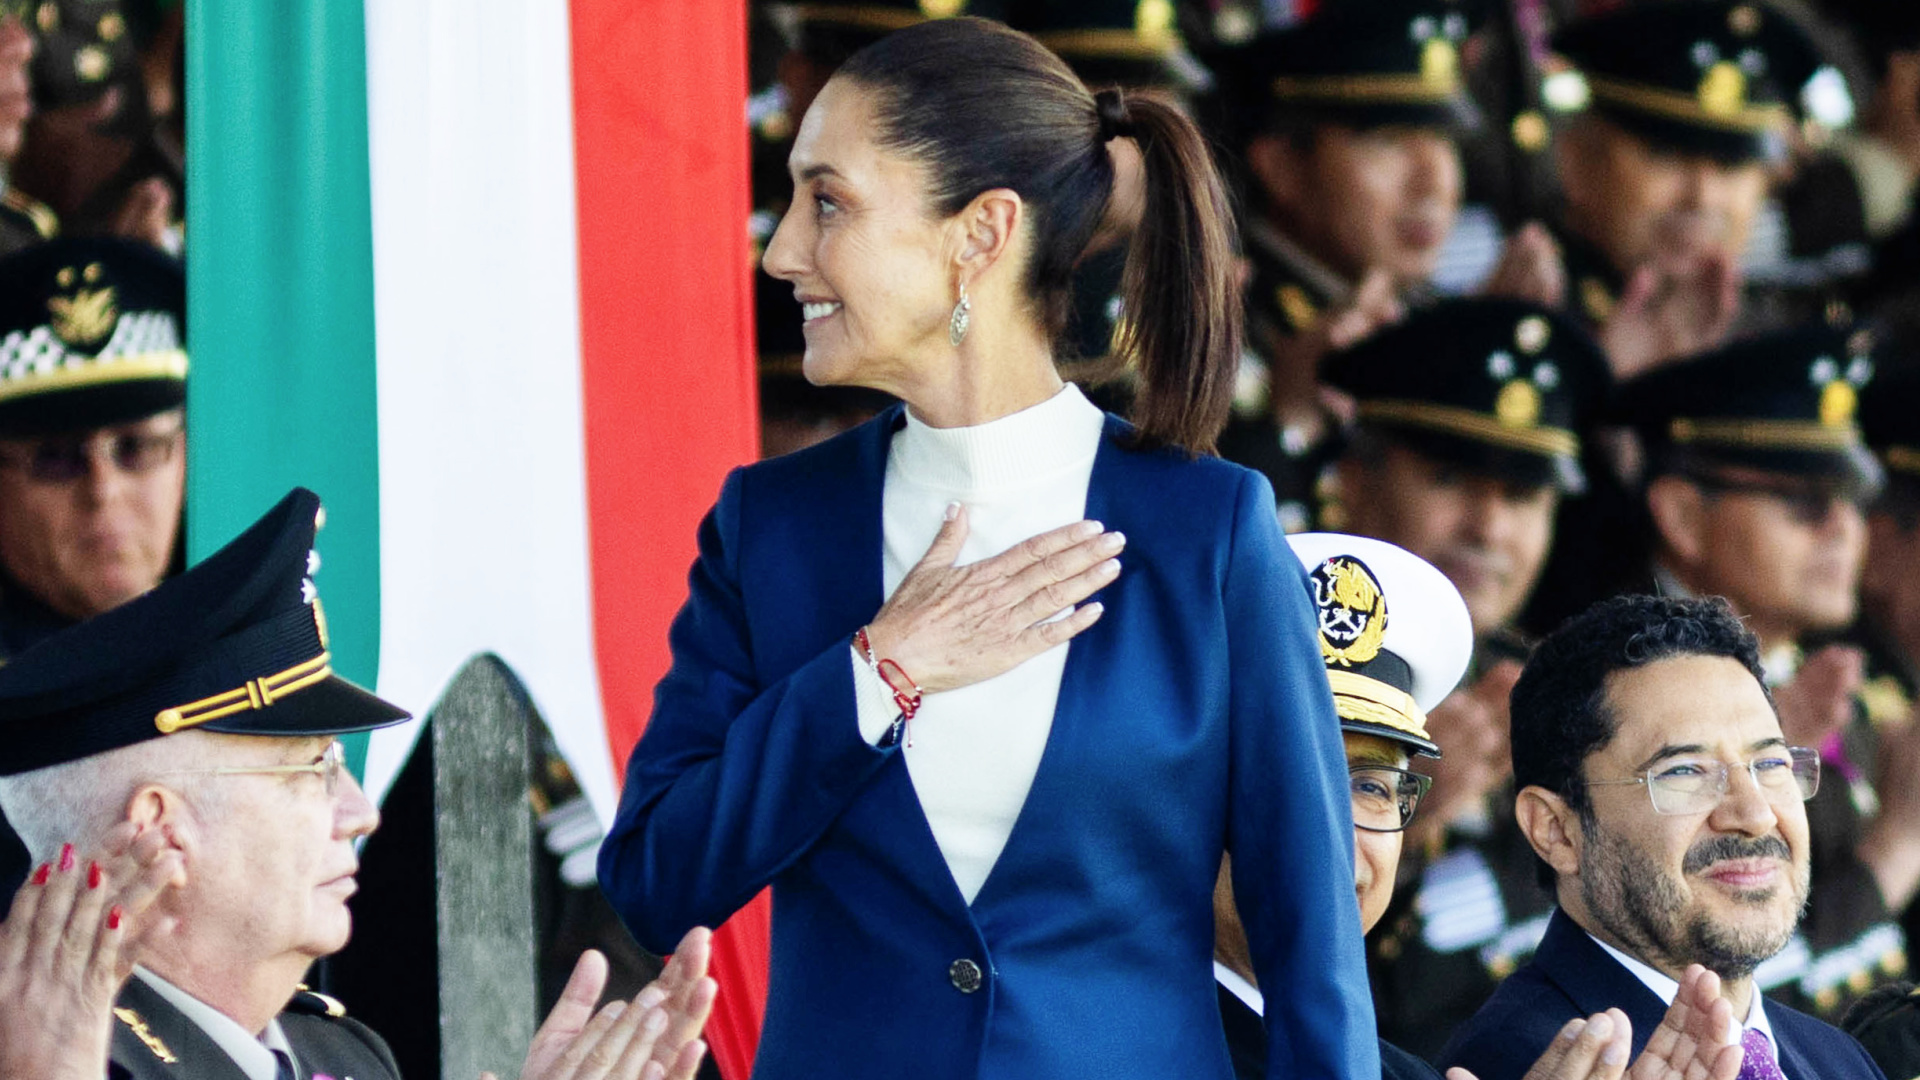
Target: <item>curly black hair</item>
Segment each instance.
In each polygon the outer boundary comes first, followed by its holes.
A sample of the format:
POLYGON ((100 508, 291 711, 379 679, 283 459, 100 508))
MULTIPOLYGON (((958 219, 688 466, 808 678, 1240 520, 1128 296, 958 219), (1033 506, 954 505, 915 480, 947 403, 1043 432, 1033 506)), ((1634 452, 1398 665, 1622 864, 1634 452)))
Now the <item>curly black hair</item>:
MULTIPOLYGON (((1603 600, 1565 623, 1535 648, 1510 696, 1510 740, 1516 790, 1534 785, 1560 794, 1585 821, 1591 814, 1582 766, 1587 757, 1609 744, 1619 725, 1606 700, 1606 680, 1611 673, 1678 656, 1724 656, 1738 661, 1765 687, 1757 640, 1722 597, 1701 599, 1632 595, 1603 600)), ((1553 869, 1536 856, 1536 869, 1541 885, 1551 890, 1556 879, 1553 869)))

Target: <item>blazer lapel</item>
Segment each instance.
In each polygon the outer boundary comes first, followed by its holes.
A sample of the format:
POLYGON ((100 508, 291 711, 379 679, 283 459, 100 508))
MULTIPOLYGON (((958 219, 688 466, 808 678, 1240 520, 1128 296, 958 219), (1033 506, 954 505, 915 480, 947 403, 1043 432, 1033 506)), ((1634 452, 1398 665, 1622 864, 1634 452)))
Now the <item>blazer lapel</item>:
MULTIPOLYGON (((1034 779, 1006 843, 974 901, 976 909, 992 900, 996 893, 1010 887, 996 883, 1018 875, 1017 869, 1022 863, 1033 829, 1053 829, 1072 801, 1075 778, 1067 777, 1058 760, 1063 747, 1073 746, 1079 729, 1090 720, 1081 714, 1083 703, 1101 699, 1086 683, 1100 672, 1110 671, 1111 635, 1089 632, 1074 638, 1069 646, 1051 726, 1034 779)), ((1124 480, 1129 461, 1117 441, 1130 429, 1125 422, 1109 414, 1091 473, 1084 516, 1136 536, 1140 527, 1118 519, 1112 493, 1124 480)), ((1110 611, 1120 590, 1118 582, 1102 591, 1100 598, 1110 611)), ((1102 620, 1114 619, 1110 612, 1102 620)))
POLYGON ((1619 1008, 1627 1014, 1633 1028, 1633 1052, 1637 1056, 1666 1014, 1667 1005, 1635 975, 1606 952, 1562 910, 1555 909, 1534 960, 1544 973, 1566 993, 1584 1017, 1612 1008, 1619 1008))

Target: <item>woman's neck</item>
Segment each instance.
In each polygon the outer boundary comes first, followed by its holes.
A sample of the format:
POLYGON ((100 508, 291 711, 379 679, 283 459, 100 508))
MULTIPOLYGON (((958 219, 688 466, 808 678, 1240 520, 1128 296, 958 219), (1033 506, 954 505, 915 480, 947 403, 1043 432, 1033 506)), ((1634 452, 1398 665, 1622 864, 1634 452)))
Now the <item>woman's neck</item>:
POLYGON ((1064 385, 1055 367, 1052 352, 1045 340, 1032 333, 1004 332, 997 334, 978 323, 948 364, 936 366, 914 385, 898 392, 918 419, 934 428, 970 427, 984 424, 1024 410, 1051 399, 1064 385))

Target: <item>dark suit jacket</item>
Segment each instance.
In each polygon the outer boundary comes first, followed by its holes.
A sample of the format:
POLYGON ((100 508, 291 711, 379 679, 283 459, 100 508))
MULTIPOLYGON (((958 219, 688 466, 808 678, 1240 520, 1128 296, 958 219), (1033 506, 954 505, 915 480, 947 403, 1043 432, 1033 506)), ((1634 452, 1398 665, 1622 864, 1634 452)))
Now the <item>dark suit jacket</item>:
POLYGON ((971 905, 960 894, 930 831, 899 749, 871 747, 858 733, 849 640, 882 604, 882 486, 898 408, 830 442, 733 472, 702 529, 689 599, 670 631, 673 662, 629 767, 619 812, 600 851, 601 886, 642 945, 661 952, 692 926, 717 924, 770 883, 774 891, 769 994, 756 1077, 941 1079, 1170 1076, 1222 1079, 1231 1075, 1214 995, 1212 894, 1223 849, 1228 849, 1260 983, 1283 988, 1268 1016, 1273 1077, 1370 1080, 1379 1069, 1351 872, 1353 845, 1344 756, 1302 573, 1277 526, 1270 487, 1255 473, 1216 459, 1128 448, 1124 423, 1111 418, 1092 469, 1085 514, 1127 534, 1126 571, 1101 593, 1105 616, 1072 644, 1042 762, 1004 850, 971 905))
MULTIPOLYGON (((110 1051, 110 1080, 246 1080, 246 1074, 200 1027, 137 977, 130 979, 116 1001, 116 1021, 110 1051)), ((329 1015, 329 1001, 316 995, 299 993, 278 1019, 298 1062, 299 1080, 322 1074, 341 1080, 399 1080, 399 1072, 384 1042, 367 1027, 343 1015, 329 1015)))
MULTIPOLYGON (((1458 1030, 1440 1058, 1441 1067, 1464 1066, 1482 1080, 1520 1080, 1567 1021, 1615 1007, 1624 1010, 1633 1027, 1633 1054, 1638 1055, 1668 1008, 1655 993, 1603 949, 1563 911, 1556 911, 1534 959, 1510 976, 1489 1001, 1465 1026, 1458 1030)), ((1885 1080, 1880 1070, 1855 1040, 1837 1029, 1770 1000, 1765 1005, 1775 1039, 1780 1067, 1789 1080, 1885 1080)))
MULTIPOLYGON (((1266 1034, 1261 1016, 1252 1010, 1225 986, 1217 984, 1222 1020, 1236 1080, 1259 1080, 1266 1075, 1266 1034)), ((1424 1060, 1382 1039, 1378 1043, 1382 1080, 1440 1080, 1439 1073, 1424 1060)))

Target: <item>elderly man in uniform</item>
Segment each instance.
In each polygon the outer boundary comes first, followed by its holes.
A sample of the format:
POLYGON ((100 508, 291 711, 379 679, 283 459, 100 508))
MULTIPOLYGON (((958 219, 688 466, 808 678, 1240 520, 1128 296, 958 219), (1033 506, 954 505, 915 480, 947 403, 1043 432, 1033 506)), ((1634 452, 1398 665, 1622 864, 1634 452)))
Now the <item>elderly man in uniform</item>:
POLYGON ((1718 975, 1729 1019, 1737 1022, 1741 1080, 1881 1080, 1882 1073, 1856 1042, 1820 1021, 1762 997, 1755 973, 1789 944, 1808 898, 1811 845, 1805 802, 1821 784, 1820 755, 1788 741, 1764 683, 1759 643, 1723 601, 1628 596, 1606 601, 1573 620, 1539 645, 1514 691, 1512 709, 1516 812, 1559 905, 1538 951, 1456 1035, 1440 1062, 1465 1067, 1484 1080, 1520 1080, 1569 1021, 1600 1009, 1620 1009, 1635 1027, 1635 1045, 1686 984, 1696 963, 1718 975))
MULTIPOLYGON (((1346 750, 1354 825, 1356 887, 1363 931, 1370 931, 1384 914, 1394 887, 1402 839, 1431 780, 1408 769, 1412 755, 1438 759, 1441 751, 1425 730, 1425 710, 1443 699, 1465 670, 1472 648, 1471 622, 1461 596, 1438 570, 1404 550, 1379 540, 1335 534, 1301 534, 1289 541, 1306 571, 1317 608, 1321 641, 1346 750)), ((1714 1005, 1718 982, 1703 972, 1690 976, 1689 990, 1660 1021, 1665 1033, 1633 1067, 1636 1080, 1686 1076, 1696 1080, 1733 1080, 1734 1058, 1726 1056, 1724 1033, 1730 1012, 1714 1005)), ((1215 892, 1217 977, 1223 1022, 1237 1078, 1265 1076, 1266 1038, 1260 1019, 1265 1000, 1256 986, 1244 932, 1233 898, 1229 868, 1224 864, 1215 892)), ((1593 1016, 1569 1039, 1543 1053, 1538 1067, 1556 1080, 1616 1075, 1632 1033, 1624 1015, 1593 1016)), ((1382 1039, 1380 1045, 1382 1075, 1390 1080, 1439 1080, 1430 1064, 1382 1039)))
MULTIPOLYGON (((184 486, 184 281, 178 262, 144 244, 105 238, 69 238, 40 244, 0 260, 0 662, 44 637, 150 590, 176 565, 184 486)), ((26 873, 26 855, 0 817, 0 903, 10 897, 26 873)))
MULTIPOLYGON (((174 926, 141 942, 138 967, 111 1007, 111 1059, 120 1075, 290 1080, 319 1075, 372 1079, 397 1075, 384 1043, 330 1000, 303 991, 299 980, 314 961, 343 947, 350 932, 357 841, 375 829, 379 815, 343 764, 337 735, 396 723, 408 714, 333 674, 321 604, 309 573, 319 500, 297 489, 226 548, 138 600, 53 636, 0 671, 0 728, 9 750, 0 768, 0 799, 41 864, 23 890, 47 888, 54 875, 76 874, 77 851, 97 849, 115 831, 160 836, 177 856, 183 879, 153 909, 174 926)), ((704 938, 699 931, 686 942, 687 959, 645 1006, 668 1005, 646 1026, 636 1006, 627 1026, 655 1038, 653 1075, 691 1076, 703 1049, 696 1039, 714 990, 703 976, 704 938)), ((536 1043, 526 1075, 545 1076, 592 1013, 605 963, 587 962, 536 1043)))
POLYGON ((1422 310, 1326 363, 1327 384, 1352 397, 1356 419, 1349 445, 1337 463, 1337 502, 1328 509, 1350 531, 1396 543, 1438 566, 1465 598, 1478 653, 1471 683, 1431 710, 1431 727, 1448 756, 1435 764, 1436 794, 1409 838, 1410 868, 1370 950, 1381 1033, 1417 1052, 1433 1054, 1451 1025, 1467 1018, 1543 930, 1544 902, 1530 883, 1531 863, 1511 818, 1489 796, 1507 780, 1504 703, 1524 647, 1509 632, 1510 621, 1528 595, 1553 541, 1554 508, 1562 497, 1581 490, 1580 436, 1609 386, 1604 359, 1584 333, 1557 313, 1518 301, 1451 299, 1422 310))
POLYGON ((1882 783, 1872 727, 1855 716, 1862 657, 1848 645, 1804 650, 1846 629, 1855 619, 1867 537, 1863 510, 1879 489, 1883 473, 1864 445, 1855 416, 1859 400, 1876 395, 1871 336, 1837 327, 1816 325, 1749 338, 1706 355, 1658 368, 1622 386, 1613 413, 1636 432, 1645 458, 1641 489, 1653 552, 1646 586, 1674 596, 1724 595, 1758 638, 1767 684, 1773 687, 1787 738, 1821 753, 1832 779, 1811 807, 1812 906, 1793 945, 1754 976, 1762 991, 1835 1021, 1851 999, 1906 968, 1903 934, 1891 919, 1914 896, 1920 865, 1887 842, 1890 835, 1920 840, 1920 805, 1910 773, 1899 767, 1882 783))

